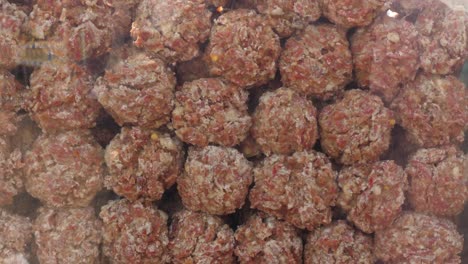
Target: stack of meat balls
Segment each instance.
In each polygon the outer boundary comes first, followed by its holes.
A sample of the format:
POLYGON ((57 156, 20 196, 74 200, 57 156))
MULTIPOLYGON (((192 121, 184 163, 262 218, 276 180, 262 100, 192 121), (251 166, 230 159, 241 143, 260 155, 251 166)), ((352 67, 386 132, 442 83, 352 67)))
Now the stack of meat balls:
POLYGON ((468 158, 465 132, 468 128, 468 89, 458 78, 468 56, 468 10, 452 1, 430 0, 89 0, 38 0, 26 1, 0 0, 0 264, 48 263, 219 264, 437 263, 468 263, 467 253, 462 257, 467 220, 461 218, 468 196, 468 158))

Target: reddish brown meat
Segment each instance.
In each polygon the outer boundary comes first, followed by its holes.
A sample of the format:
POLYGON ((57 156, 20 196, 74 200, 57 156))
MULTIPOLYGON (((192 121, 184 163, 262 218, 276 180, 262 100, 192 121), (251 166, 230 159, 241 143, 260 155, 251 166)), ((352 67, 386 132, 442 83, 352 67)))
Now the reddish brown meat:
POLYGON ((199 146, 205 146, 212 143, 230 147, 238 144, 246 137, 251 125, 251 119, 247 111, 247 107, 248 93, 239 87, 221 79, 213 78, 207 79, 200 79, 190 82, 186 82, 176 94, 176 106, 172 114, 172 126, 174 127, 176 135, 185 142, 199 146))
POLYGON ((385 10, 385 4, 392 1, 386 0, 350 0, 346 1, 338 0, 319 0, 324 16, 334 23, 340 26, 347 28, 356 27, 360 27, 369 25, 373 20, 380 12, 385 10))
POLYGON ((94 209, 90 207, 76 209, 58 209, 58 210, 43 208, 39 210, 40 212, 34 223, 33 228, 35 240, 36 255, 41 264, 75 263, 80 264, 98 263, 99 259, 99 250, 102 237, 102 223, 96 218, 94 209))
POLYGON ((24 30, 23 26, 26 20, 27 15, 22 11, 14 4, 9 3, 7 0, 0 0, 0 67, 9 69, 13 68, 17 65, 20 54, 21 49, 24 45, 24 41, 22 34, 24 30))
POLYGON ((250 87, 262 85, 274 78, 277 69, 276 62, 279 56, 281 50, 279 38, 268 25, 265 19, 258 15, 252 10, 239 9, 227 12, 215 20, 215 24, 211 32, 210 41, 206 53, 208 56, 210 72, 215 75, 220 75, 232 82, 242 87, 250 87))
POLYGON ((195 263, 228 264, 235 263, 234 250, 235 243, 234 238, 234 233, 229 226, 225 224, 221 218, 204 213, 197 213, 185 209, 173 215, 171 225, 169 231, 169 236, 170 240, 169 247, 172 257, 172 263, 178 264, 195 263))
POLYGON ((101 209, 100 217, 102 218, 104 226, 103 231, 103 254, 110 259, 111 263, 122 264, 132 263, 136 264, 157 263, 159 264, 170 263, 170 257, 168 249, 169 240, 168 236, 167 221, 168 217, 165 213, 155 208, 151 203, 145 204, 139 201, 132 203, 127 200, 123 200, 111 201, 101 209))
POLYGON ((249 218, 246 223, 242 225, 236 230, 235 237, 237 243, 235 253, 241 264, 280 264, 284 263, 293 264, 298 264, 302 263, 302 256, 303 246, 299 231, 293 226, 288 223, 262 213, 256 213, 249 218))
POLYGON ((358 84, 362 87, 368 87, 370 91, 382 97, 384 101, 389 102, 397 95, 402 85, 414 79, 420 65, 419 58, 421 54, 418 43, 419 37, 415 27, 410 23, 402 19, 396 18, 392 18, 384 15, 375 20, 370 26, 358 29, 351 39, 351 49, 353 56, 354 68, 358 84))
POLYGON ((23 105, 23 98, 24 88, 15 78, 15 76, 8 71, 0 69, 0 111, 18 111, 23 105))
POLYGON ((316 116, 317 116, 317 111, 311 101, 301 96, 292 89, 283 88, 274 91, 266 92, 260 97, 258 106, 257 106, 253 115, 253 122, 251 134, 264 154, 268 155, 275 154, 290 154, 295 151, 299 151, 311 149, 315 143, 318 137, 318 132, 316 116))
POLYGON ((322 227, 310 233, 307 237, 307 242, 304 248, 304 264, 329 263, 341 264, 350 263, 371 264, 375 263, 375 258, 373 253, 374 247, 373 239, 350 226, 344 221, 340 220, 328 226, 322 227))
POLYGON ((261 14, 265 16, 268 23, 280 37, 289 37, 295 32, 301 30, 310 23, 315 21, 320 17, 321 13, 318 0, 244 0, 244 5, 253 7, 261 14))
POLYGON ((171 137, 169 134, 148 130, 137 127, 124 127, 121 131, 110 143, 106 148, 105 159, 110 174, 106 177, 106 186, 113 189, 116 193, 133 201, 141 198, 151 200, 159 200, 162 196, 165 190, 172 186, 175 182, 182 169, 184 156, 181 142, 176 138, 171 137))
POLYGON ((97 80, 93 91, 97 95, 97 99, 112 116, 119 125, 136 125, 151 128, 157 128, 169 122, 172 109, 174 104, 173 100, 176 81, 174 74, 165 64, 164 62, 158 59, 151 59, 143 53, 138 53, 118 62, 107 69, 105 75, 97 80))
POLYGON ((248 191, 249 186, 252 182, 252 164, 238 151, 232 148, 213 146, 209 146, 202 148, 197 148, 193 147, 189 149, 187 160, 185 164, 185 173, 177 179, 179 193, 185 206, 192 211, 200 211, 212 214, 220 215, 229 214, 242 207, 245 201, 248 191))
POLYGON ((83 67, 70 62, 62 64, 52 63, 44 64, 38 69, 33 72, 31 76, 31 91, 28 106, 32 119, 46 132, 53 132, 76 129, 89 128, 94 126, 100 110, 100 105, 91 92, 93 79, 90 74, 83 67))
POLYGON ((329 99, 334 95, 341 92, 344 88, 352 79, 352 59, 349 44, 346 38, 346 32, 330 24, 309 25, 301 33, 288 40, 281 56, 280 64, 281 79, 284 85, 293 89, 305 95, 310 95, 322 99, 329 99))
POLYGON ((336 183, 336 173, 333 171, 331 163, 323 153, 316 152, 312 151, 295 152, 292 156, 274 155, 266 158, 254 171, 254 176, 255 184, 253 188, 250 192, 249 199, 252 207, 271 214, 292 224, 299 228, 313 230, 317 227, 323 224, 327 224, 331 222, 331 206, 334 206, 338 193, 338 187, 336 183))
POLYGON ((351 90, 346 92, 343 99, 322 109, 319 115, 319 120, 321 141, 321 145, 324 151, 338 162, 344 164, 366 163, 378 160, 381 155, 388 149, 391 136, 391 131, 395 123, 392 111, 386 108, 380 98, 360 90, 351 90))
POLYGON ((346 211, 348 220, 361 230, 367 233, 371 233, 377 231, 387 228, 399 215, 405 200, 405 192, 408 188, 407 176, 402 168, 391 161, 380 161, 372 164, 362 164, 344 168, 339 174, 338 179, 338 183, 341 190, 338 199, 339 206, 346 211))
POLYGON ((448 220, 418 213, 407 212, 395 221, 391 227, 383 231, 376 233, 375 240, 375 255, 386 263, 395 264, 408 264, 415 263, 428 264, 432 263, 443 264, 456 264, 461 262, 459 255, 463 248, 463 236, 458 233, 455 225, 448 220))
POLYGON ((450 216, 459 214, 463 211, 465 202, 468 200, 468 160, 466 155, 459 151, 454 146, 437 148, 419 149, 410 159, 406 171, 409 177, 410 184, 409 193, 409 200, 413 208, 417 211, 425 212, 443 216, 450 216))
POLYGON ((205 42, 208 38, 211 26, 211 17, 212 13, 207 9, 207 5, 204 0, 174 0, 170 1, 160 0, 142 0, 137 9, 135 20, 132 25, 131 34, 134 40, 134 44, 138 47, 142 48, 153 55, 160 56, 171 62, 186 61, 196 57, 199 53, 199 44, 205 42))
POLYGON ((102 189, 104 166, 103 149, 97 144, 89 131, 76 130, 54 135, 42 134, 34 143, 31 150, 26 153, 25 162, 25 183, 26 189, 32 196, 37 198, 50 207, 83 207, 88 205, 94 197, 96 193, 102 189))
POLYGON ((30 220, 27 218, 12 214, 0 208, 0 262, 6 264, 28 264, 29 254, 27 251, 27 247, 32 240, 32 229, 30 220))
POLYGON ((468 95, 464 84, 452 76, 419 75, 414 82, 408 83, 391 105, 395 112, 398 118, 398 122, 403 126, 409 135, 410 140, 419 146, 430 147, 451 143, 461 143, 464 139, 464 132, 468 119, 468 109, 466 106, 468 95))

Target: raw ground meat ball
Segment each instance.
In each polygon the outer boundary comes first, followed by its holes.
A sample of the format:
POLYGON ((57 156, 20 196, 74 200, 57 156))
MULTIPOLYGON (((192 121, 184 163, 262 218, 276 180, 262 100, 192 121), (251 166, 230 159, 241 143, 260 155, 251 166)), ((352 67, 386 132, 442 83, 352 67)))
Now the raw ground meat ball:
POLYGON ((94 126, 100 110, 100 106, 94 95, 92 95, 92 76, 82 67, 74 63, 68 62, 63 64, 51 63, 44 64, 32 73, 31 80, 30 96, 27 108, 30 112, 32 119, 37 122, 44 132, 53 132, 84 128, 90 128, 94 126))
POLYGON ((16 5, 12 4, 5 0, 0 0, 0 51, 1 49, 0 58, 0 68, 13 68, 17 65, 17 61, 19 57, 19 52, 23 46, 24 41, 22 39, 23 24, 28 16, 24 12, 18 9, 16 5))
POLYGON ((302 263, 302 255, 303 249, 302 240, 298 229, 288 223, 262 213, 256 213, 249 218, 246 223, 242 225, 236 230, 235 237, 237 243, 235 253, 241 264, 279 264, 283 263, 296 264, 302 263))
POLYGON ((27 264, 28 263, 29 254, 26 252, 28 244, 32 241, 32 229, 30 220, 24 217, 12 214, 0 208, 0 263, 7 264, 27 264))
POLYGON ((463 211, 465 202, 468 200, 468 174, 466 170, 468 163, 467 156, 452 146, 448 147, 423 149, 418 150, 410 159, 406 171, 408 175, 410 184, 408 195, 409 200, 413 208, 417 211, 425 212, 443 216, 451 216, 459 214, 463 211))
POLYGON ((107 69, 105 75, 97 80, 93 91, 97 96, 98 100, 120 126, 127 125, 136 125, 151 128, 157 128, 169 122, 173 104, 174 93, 176 81, 174 74, 160 59, 150 59, 147 55, 140 53, 131 56, 118 62, 107 69))
POLYGON ((218 78, 207 78, 184 83, 182 87, 176 94, 176 105, 172 115, 172 125, 175 130, 176 135, 185 142, 199 146, 205 146, 212 143, 230 147, 239 144, 248 134, 251 124, 251 119, 248 113, 247 101, 248 99, 248 93, 237 86, 218 78))
POLYGON ((329 99, 335 94, 341 92, 344 88, 352 79, 352 59, 349 44, 346 38, 346 32, 330 24, 321 24, 319 25, 309 25, 300 33, 289 39, 286 43, 285 49, 283 50, 279 64, 281 75, 281 79, 284 85, 293 89, 305 95, 310 95, 322 99, 329 99))
POLYGON ((216 20, 211 32, 210 41, 206 52, 209 61, 210 73, 216 75, 220 75, 232 82, 242 87, 250 87, 265 84, 270 80, 274 78, 276 71, 276 62, 280 54, 281 50, 279 38, 267 24, 266 20, 252 10, 239 9, 228 12, 222 15, 216 20))
POLYGON ((208 146, 203 148, 199 148, 193 147, 189 149, 187 160, 185 164, 185 173, 177 179, 179 193, 182 199, 184 206, 193 211, 200 211, 212 214, 223 215, 232 213, 243 206, 252 180, 252 165, 237 149, 214 146, 208 146))
POLYGON ((411 141, 420 146, 431 147, 451 143, 460 143, 464 141, 464 130, 468 120, 468 109, 466 106, 468 95, 464 84, 452 76, 445 76, 425 75, 421 74, 412 82, 407 84, 399 95, 394 100, 391 107, 396 113, 399 123, 407 132, 411 141))
POLYGON ((137 9, 135 20, 132 25, 131 34, 134 40, 134 44, 138 47, 142 48, 153 55, 160 56, 171 62, 186 61, 195 57, 200 53, 199 44, 207 40, 210 33, 212 13, 206 8, 208 7, 204 0, 174 0, 170 1, 162 0, 142 0, 137 9))
POLYGON ((346 92, 343 99, 322 109, 319 115, 319 121, 321 141, 321 145, 324 151, 338 162, 344 164, 364 163, 378 160, 381 154, 387 150, 390 142, 391 135, 391 131, 395 123, 392 111, 386 108, 380 98, 360 90, 351 90, 346 92))
POLYGON ((0 111, 18 111, 22 107, 24 87, 15 79, 15 76, 8 71, 0 69, 0 111))
POLYGON ((401 264, 420 263, 424 264, 435 263, 461 263, 459 255, 463 248, 463 236, 458 233, 455 225, 449 220, 423 214, 409 212, 404 214, 394 222, 391 227, 383 231, 376 233, 375 240, 375 253, 378 258, 390 264, 395 263, 401 264))
POLYGON ((281 88, 274 91, 267 92, 262 95, 259 100, 259 105, 257 106, 253 115, 253 124, 251 130, 251 134, 264 154, 268 155, 273 154, 290 154, 295 151, 299 151, 311 149, 314 145, 318 137, 318 132, 316 116, 317 116, 317 111, 312 102, 301 96, 292 89, 285 88, 281 88))
POLYGON ((339 264, 350 263, 371 264, 375 263, 374 253, 373 255, 374 246, 373 239, 369 236, 367 236, 355 229, 344 221, 340 220, 328 226, 322 227, 310 233, 307 237, 307 242, 304 248, 304 264, 323 263, 334 263, 339 264))
POLYGON ((243 4, 255 8, 258 12, 266 17, 267 22, 280 37, 290 37, 295 31, 303 29, 308 24, 315 21, 320 17, 321 13, 318 0, 245 0, 243 4))
POLYGON ((113 189, 117 194, 125 197, 130 200, 136 200, 140 198, 151 200, 159 200, 162 196, 165 190, 172 186, 175 182, 182 169, 184 156, 181 142, 177 138, 173 137, 166 133, 158 132, 137 127, 124 127, 121 131, 110 143, 106 148, 105 159, 110 174, 106 178, 106 186, 113 189))
POLYGON ((85 130, 74 130, 55 135, 42 134, 34 143, 31 150, 26 153, 25 162, 25 183, 26 189, 33 197, 37 198, 46 205, 52 207, 82 207, 87 206, 102 187, 104 161, 102 149, 94 139, 89 131, 85 130))
POLYGON ((419 40, 422 48, 421 61, 422 68, 428 73, 437 74, 452 74, 463 66, 466 54, 466 47, 468 39, 465 27, 465 11, 462 6, 452 8, 438 0, 431 0, 418 15, 415 24, 416 28, 420 34, 419 40))
POLYGON ((122 264, 132 263, 136 264, 151 263, 170 263, 171 258, 169 254, 168 247, 169 242, 167 224, 168 219, 167 215, 150 204, 143 204, 140 200, 132 203, 127 200, 123 200, 111 201, 102 208, 100 215, 104 223, 103 236, 103 254, 110 259, 111 263, 122 264))
POLYGON ((341 190, 338 199, 338 205, 348 213, 348 220, 352 222, 361 230, 368 233, 384 229, 390 225, 400 214, 405 198, 404 193, 408 187, 407 176, 402 168, 392 161, 381 161, 371 164, 361 164, 342 169, 338 177, 338 184, 341 190))
POLYGON ((95 215, 94 208, 90 207, 75 209, 58 209, 58 210, 43 208, 39 209, 39 214, 34 223, 33 228, 34 233, 36 254, 41 264, 75 263, 79 264, 98 263, 99 257, 99 250, 102 237, 101 233, 102 229, 102 224, 95 215))
POLYGON ((33 11, 29 14, 29 20, 27 24, 29 30, 29 34, 36 39, 45 40, 54 55, 61 60, 68 58, 78 61, 95 58, 108 52, 118 38, 128 35, 131 21, 131 13, 136 1, 107 0, 85 1, 87 0, 70 1, 48 0, 36 0, 33 11))
POLYGON ((331 206, 334 206, 338 193, 338 187, 336 183, 336 173, 333 171, 331 163, 323 153, 312 151, 296 152, 292 156, 274 155, 266 158, 259 166, 254 169, 254 177, 255 185, 250 192, 249 199, 252 207, 271 214, 292 224, 299 228, 313 230, 319 225, 331 223, 331 206))
POLYGON ((358 84, 362 87, 368 87, 370 91, 382 97, 384 101, 389 102, 397 95, 402 85, 414 79, 420 65, 419 60, 420 54, 418 42, 419 36, 415 28, 411 23, 402 19, 392 18, 384 15, 375 20, 370 26, 358 29, 351 39, 351 49, 353 56, 354 68, 358 84))
POLYGON ((351 0, 347 1, 337 0, 320 0, 320 5, 322 9, 323 15, 327 18, 332 22, 340 26, 347 28, 355 27, 359 26, 360 27, 369 25, 377 15, 377 14, 385 9, 385 4, 390 0, 351 0))
POLYGON ((21 169, 23 165, 21 158, 21 152, 17 149, 13 151, 9 141, 6 138, 0 137, 0 207, 7 205, 13 204, 13 197, 15 196, 23 190, 23 186, 21 169))
POLYGON ((170 240, 169 247, 172 257, 172 263, 178 264, 195 263, 201 263, 224 264, 235 263, 234 250, 235 243, 234 238, 234 234, 230 227, 224 223, 221 218, 204 213, 198 213, 187 210, 183 210, 177 213, 172 217, 172 222, 169 231, 169 236, 170 240))

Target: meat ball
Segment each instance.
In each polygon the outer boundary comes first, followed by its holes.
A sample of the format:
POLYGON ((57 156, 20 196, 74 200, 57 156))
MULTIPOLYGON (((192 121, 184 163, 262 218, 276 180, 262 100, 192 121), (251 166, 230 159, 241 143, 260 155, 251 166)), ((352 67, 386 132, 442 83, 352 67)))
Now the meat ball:
POLYGON ((420 35, 419 39, 422 48, 421 61, 421 65, 424 70, 429 73, 442 75, 455 73, 459 68, 463 66, 466 54, 466 47, 468 39, 465 27, 465 10, 461 7, 452 7, 448 6, 442 1, 427 1, 431 4, 427 4, 418 15, 415 24, 416 28, 420 35))
POLYGON ((17 149, 13 151, 10 142, 6 138, 0 137, 0 207, 12 204, 15 196, 23 190, 23 185, 21 169, 23 165, 21 158, 21 152, 17 149))
POLYGON ((234 238, 234 233, 229 226, 225 224, 221 218, 204 213, 199 213, 190 211, 185 209, 173 215, 171 225, 169 229, 169 236, 170 240, 169 247, 172 257, 172 263, 178 264, 191 263, 201 263, 224 264, 235 263, 234 250, 235 243, 234 238))
POLYGON ((281 50, 279 38, 273 31, 264 18, 257 14, 252 10, 238 9, 226 13, 222 15, 216 20, 211 32, 210 41, 206 50, 209 62, 210 73, 217 76, 221 76, 239 86, 247 88, 264 84, 275 77, 276 69, 276 62, 279 57, 281 50))
POLYGON ((49 133, 67 130, 89 128, 94 127, 100 110, 100 106, 98 102, 91 93, 93 80, 90 74, 82 67, 76 64, 72 63, 59 64, 55 63, 46 63, 40 68, 32 73, 30 83, 31 90, 27 108, 30 112, 32 119, 38 123, 42 130, 49 133))
POLYGON ((184 155, 181 142, 176 138, 172 137, 168 134, 135 127, 124 127, 121 131, 110 143, 106 149, 105 158, 109 173, 105 181, 106 186, 113 189, 117 194, 123 196, 132 201, 142 198, 153 201, 161 199, 164 191, 173 185, 182 170, 184 155))
POLYGON ((50 207, 84 207, 88 205, 94 197, 98 191, 102 190, 104 160, 103 155, 103 150, 94 139, 89 131, 84 131, 76 130, 54 135, 42 134, 34 143, 31 150, 26 153, 25 158, 25 185, 26 189, 33 197, 37 198, 46 205, 50 207))
POLYGON ((407 132, 411 141, 419 146, 430 147, 451 143, 460 143, 464 141, 464 131, 468 118, 468 108, 466 108, 466 101, 468 97, 464 84, 452 76, 419 75, 414 82, 407 84, 400 94, 396 97, 391 106, 396 113, 399 123, 407 132))
POLYGON ((327 224, 331 222, 331 206, 334 206, 338 193, 338 187, 336 183, 336 173, 333 171, 331 163, 323 153, 312 151, 297 152, 290 156, 278 155, 273 155, 263 160, 258 167, 254 168, 254 180, 255 184, 250 192, 249 199, 251 203, 251 207, 263 211, 286 221, 301 229, 313 230, 317 227, 323 224, 327 224))
POLYGON ((184 83, 180 90, 176 94, 176 105, 172 115, 172 125, 175 130, 176 135, 185 142, 199 146, 206 146, 210 143, 213 143, 230 147, 239 144, 248 134, 251 124, 251 119, 248 113, 248 108, 247 103, 248 97, 248 93, 237 86, 218 78, 207 78, 184 83))
POLYGON ((459 254, 463 251, 463 236, 458 233, 455 225, 450 220, 435 217, 418 213, 407 212, 395 221, 392 226, 385 230, 376 233, 375 240, 375 253, 378 258, 388 263, 428 263, 461 263, 459 254))
POLYGON ((405 192, 408 188, 407 176, 403 169, 391 160, 376 162, 372 164, 362 164, 344 168, 340 172, 338 176, 338 183, 340 190, 338 201, 338 205, 348 213, 347 217, 350 222, 354 223, 356 227, 365 232, 370 233, 387 228, 399 215, 405 200, 405 192))
POLYGON ((200 51, 199 45, 207 40, 210 33, 212 13, 208 9, 205 0, 175 0, 171 1, 159 0, 142 0, 137 9, 135 20, 132 25, 131 34, 137 47, 142 48, 153 55, 159 56, 171 62, 187 61, 199 55, 200 51))
POLYGON ((288 223, 262 213, 256 213, 249 218, 246 223, 242 225, 236 230, 235 237, 237 243, 235 253, 241 264, 248 263, 270 264, 273 263, 284 263, 297 264, 302 263, 302 255, 303 249, 302 240, 298 229, 288 223))
POLYGON ((23 105, 23 86, 16 80, 14 75, 9 72, 10 71, 0 69, 0 111, 18 111, 23 105))
POLYGON ((351 49, 353 57, 354 68, 358 85, 362 87, 368 87, 372 93, 376 94, 382 97, 385 102, 391 102, 393 98, 397 95, 402 85, 414 79, 420 64, 419 58, 421 53, 418 45, 419 36, 414 25, 405 20, 386 16, 382 16, 374 21, 370 26, 358 29, 351 39, 351 49))
POLYGON ((98 263, 99 257, 99 250, 102 237, 101 233, 102 227, 102 223, 98 220, 92 207, 72 209, 55 209, 41 208, 33 226, 37 257, 41 264, 74 263, 88 264, 89 263, 98 263))
POLYGON ((408 193, 409 200, 413 208, 417 211, 430 213, 442 216, 451 216, 459 214, 463 211, 465 202, 468 200, 468 175, 464 168, 468 165, 468 159, 464 154, 453 146, 423 149, 418 150, 410 159, 406 171, 409 177, 410 187, 408 193))
POLYGON ((388 149, 390 143, 391 131, 395 123, 392 111, 386 108, 380 98, 360 90, 350 90, 345 93, 343 99, 323 108, 319 115, 319 121, 321 141, 321 145, 324 151, 338 162, 344 164, 365 163, 375 161, 388 149))
POLYGON ((118 62, 107 69, 105 75, 97 80, 93 90, 96 95, 98 100, 120 126, 127 125, 136 125, 151 128, 157 128, 169 122, 170 120, 170 114, 174 105, 174 93, 176 81, 174 74, 167 67, 164 62, 159 59, 151 59, 146 55, 142 53, 133 55, 126 59, 118 62))
POLYGON ((177 181, 178 185, 177 187, 184 206, 193 211, 200 211, 217 215, 223 215, 232 213, 243 206, 252 180, 252 165, 238 150, 231 148, 215 146, 208 146, 201 148, 191 147, 188 152, 188 156, 185 165, 185 173, 180 176, 177 181))
POLYGON ((321 263, 354 263, 371 264, 375 263, 375 258, 373 253, 374 247, 373 239, 350 226, 344 221, 340 220, 328 226, 322 227, 308 234, 306 243, 304 249, 304 264, 321 263))
POLYGON ((318 0, 298 0, 294 1, 288 0, 245 0, 245 5, 254 7, 258 12, 266 17, 267 22, 280 37, 289 37, 295 32, 302 29, 310 23, 315 21, 320 18, 321 12, 318 0))
POLYGON ((251 134, 259 146, 262 152, 268 156, 272 154, 290 154, 295 151, 299 151, 311 149, 314 145, 318 137, 318 132, 316 116, 317 116, 317 111, 311 101, 301 96, 292 89, 285 88, 281 88, 274 91, 265 92, 259 99, 259 105, 257 106, 253 115, 253 122, 251 130, 251 134))
POLYGON ((366 26, 370 24, 380 11, 384 11, 385 4, 389 2, 388 0, 353 0, 349 1, 333 0, 320 0, 320 5, 322 9, 324 16, 334 23, 345 28, 358 27, 366 26))
POLYGON ((343 91, 344 87, 351 81, 353 73, 352 59, 348 41, 346 38, 346 32, 330 24, 308 25, 304 31, 288 40, 282 53, 279 64, 283 84, 305 95, 316 97, 322 99, 329 99, 334 95, 343 91))
POLYGON ((103 254, 110 259, 112 263, 120 264, 129 263, 141 264, 144 263, 170 263, 171 258, 169 254, 168 247, 169 242, 167 224, 167 215, 153 206, 149 203, 143 203, 140 201, 133 202, 123 199, 121 200, 111 201, 106 205, 102 207, 100 215, 104 225, 103 232, 103 254))
POLYGON ((0 209, 0 260, 6 264, 21 264, 28 263, 29 254, 27 252, 27 247, 32 240, 32 227, 30 220, 27 218, 9 213, 6 210, 0 209))
POLYGON ((125 36, 130 29, 131 17, 131 11, 136 1, 105 0, 85 1, 36 0, 27 24, 30 35, 39 40, 44 40, 51 50, 53 54, 61 60, 68 59, 79 61, 98 57, 108 52, 118 38, 125 36))
POLYGON ((0 67, 9 69, 13 68, 17 65, 19 57, 19 53, 24 44, 24 40, 22 38, 22 34, 24 30, 23 25, 27 19, 27 15, 14 4, 10 3, 6 0, 0 0, 0 51, 1 49, 0 58, 0 67))

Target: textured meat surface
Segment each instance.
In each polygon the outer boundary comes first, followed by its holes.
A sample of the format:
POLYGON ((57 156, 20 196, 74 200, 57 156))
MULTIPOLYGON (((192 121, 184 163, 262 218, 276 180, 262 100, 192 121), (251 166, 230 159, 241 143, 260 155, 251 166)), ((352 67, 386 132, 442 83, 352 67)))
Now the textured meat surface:
POLYGON ((298 230, 290 224, 263 213, 256 213, 249 218, 246 223, 237 228, 235 235, 236 241, 236 246, 235 253, 240 263, 245 264, 283 264, 281 263, 297 264, 302 263, 302 257, 303 247, 301 238, 298 230))
POLYGON ((282 52, 279 64, 281 75, 281 79, 284 85, 293 89, 304 95, 310 95, 322 99, 329 99, 334 95, 343 91, 344 87, 351 81, 353 75, 351 70, 353 70, 351 53, 345 31, 337 28, 336 26, 329 24, 321 24, 319 25, 309 25, 302 32, 287 40, 284 50, 282 52))
POLYGON ((74 263, 87 264, 98 263, 99 257, 99 249, 102 238, 102 224, 95 215, 94 208, 90 207, 75 209, 53 209, 41 208, 39 215, 34 222, 33 228, 35 240, 36 255, 41 263, 49 264, 68 263, 74 263))
POLYGON ((331 223, 331 206, 334 206, 338 193, 338 187, 336 183, 336 172, 332 170, 332 165, 328 158, 322 153, 312 151, 307 151, 297 152, 290 156, 278 155, 273 155, 265 159, 254 170, 254 180, 255 184, 249 195, 249 199, 252 207, 273 215, 290 223, 299 228, 312 230, 321 225, 331 223))
POLYGON ((169 241, 167 223, 168 218, 167 214, 157 209, 150 203, 143 203, 140 201, 133 202, 123 199, 119 200, 111 201, 101 208, 100 218, 103 220, 103 254, 113 263, 123 264, 128 263, 142 264, 153 263, 170 263, 170 255, 168 249, 169 241))
POLYGON ((386 3, 391 2, 388 0, 350 0, 346 1, 338 0, 319 0, 322 11, 325 17, 329 19, 332 22, 342 27, 349 28, 358 26, 362 27, 370 24, 373 20, 379 13, 379 12, 383 11, 386 3))
POLYGON ((268 25, 265 19, 251 10, 240 9, 228 12, 217 18, 211 32, 210 41, 206 51, 209 61, 210 73, 214 75, 219 75, 236 84, 242 87, 250 87, 264 84, 274 78, 277 67, 276 62, 280 54, 281 49, 280 45, 279 38, 268 25))
POLYGON ((105 183, 107 187, 113 189, 116 193, 133 201, 141 198, 153 201, 161 198, 165 190, 172 186, 175 182, 182 169, 184 155, 181 142, 176 138, 172 137, 168 134, 137 127, 124 127, 121 131, 110 143, 107 147, 105 153, 105 160, 108 168, 109 174, 106 178, 105 183))
POLYGON ((0 259, 3 263, 8 264, 6 263, 19 264, 28 263, 29 254, 27 252, 27 246, 32 242, 32 225, 29 219, 21 216, 15 215, 3 209, 0 209, 0 259))
POLYGON ((22 170, 23 164, 21 158, 22 156, 20 151, 16 150, 12 151, 11 143, 4 137, 0 137, 0 207, 3 206, 8 205, 13 203, 13 198, 19 193, 23 190, 22 170))
POLYGON ((178 264, 193 263, 201 263, 224 264, 236 263, 234 255, 234 245, 235 247, 234 233, 228 225, 224 223, 221 218, 204 213, 198 213, 184 209, 172 216, 172 221, 169 230, 169 236, 170 240, 169 247, 172 258, 172 263, 178 264))
POLYGON ((190 82, 186 82, 176 94, 176 99, 175 108, 172 114, 172 126, 174 127, 176 135, 185 142, 199 146, 205 146, 212 143, 230 147, 238 144, 246 137, 251 125, 251 118, 248 113, 248 108, 247 103, 248 97, 248 93, 237 86, 218 78, 203 78, 190 82))
POLYGON ((376 233, 375 240, 375 252, 377 257, 387 263, 428 263, 451 263, 449 264, 461 263, 459 255, 463 248, 463 236, 458 233, 455 225, 449 220, 418 213, 407 212, 395 221, 392 226, 385 230, 376 233))
POLYGON ((179 193, 185 206, 192 211, 200 211, 212 214, 219 215, 229 214, 242 207, 246 199, 249 186, 252 182, 252 165, 238 150, 231 148, 215 146, 209 146, 201 148, 193 147, 189 149, 184 173, 177 180, 179 193))
POLYGON ((75 130, 57 134, 44 134, 38 137, 32 147, 26 154, 25 159, 25 182, 26 190, 34 197, 39 199, 46 205, 50 207, 83 207, 88 205, 94 197, 98 191, 102 190, 104 169, 104 163, 103 150, 94 139, 89 131, 85 130, 75 130))

